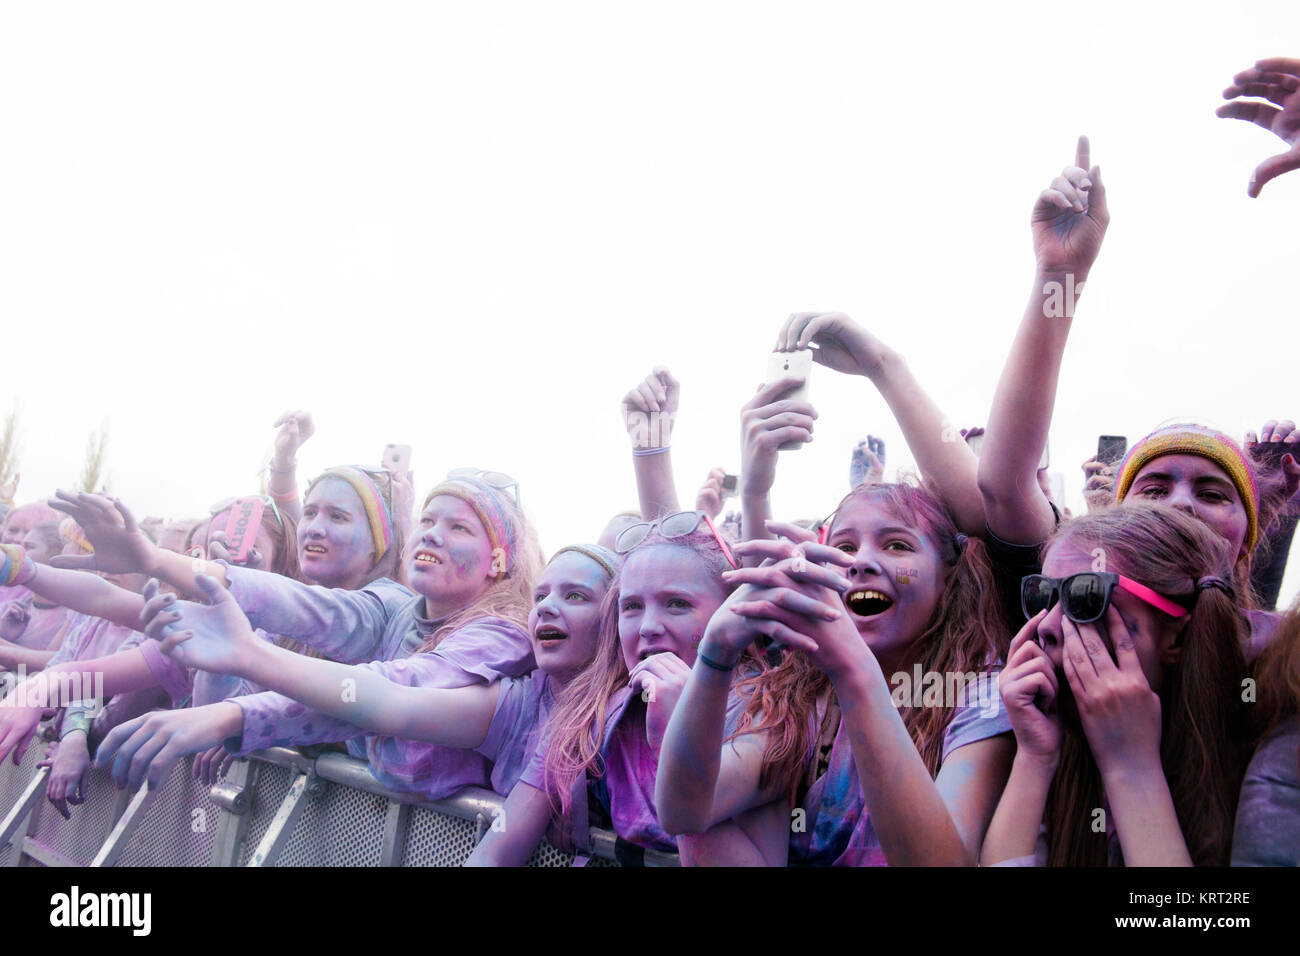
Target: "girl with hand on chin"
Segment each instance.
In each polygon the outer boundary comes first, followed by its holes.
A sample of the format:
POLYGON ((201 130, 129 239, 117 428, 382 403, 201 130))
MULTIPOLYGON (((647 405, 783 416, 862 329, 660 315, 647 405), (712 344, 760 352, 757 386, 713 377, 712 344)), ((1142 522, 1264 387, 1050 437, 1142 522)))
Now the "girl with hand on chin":
POLYGON ((592 662, 557 695, 535 754, 505 803, 506 828, 489 830, 469 860, 469 865, 523 865, 543 836, 554 814, 581 851, 589 812, 631 846, 671 851, 677 843, 659 824, 653 799, 659 750, 668 720, 694 659, 704 627, 730 591, 721 572, 735 566, 729 550, 704 512, 678 512, 655 522, 644 522, 624 529, 615 545, 624 562, 604 601, 597 645, 592 662))

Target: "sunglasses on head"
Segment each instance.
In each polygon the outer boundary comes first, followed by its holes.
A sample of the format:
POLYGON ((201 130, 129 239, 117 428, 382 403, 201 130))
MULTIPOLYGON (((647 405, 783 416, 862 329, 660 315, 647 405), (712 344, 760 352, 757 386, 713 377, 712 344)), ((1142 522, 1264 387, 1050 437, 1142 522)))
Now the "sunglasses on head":
POLYGON ((501 472, 484 470, 475 468, 459 468, 448 472, 446 477, 451 480, 464 479, 469 479, 477 481, 499 491, 510 489, 516 507, 521 507, 521 500, 519 483, 511 477, 501 472))
POLYGON ((644 522, 629 526, 616 537, 614 550, 619 554, 626 554, 641 544, 657 527, 661 536, 667 539, 690 536, 704 522, 728 561, 734 569, 739 567, 726 541, 719 533, 706 512, 700 510, 677 512, 652 522, 644 522))
POLYGON ((1022 580, 1021 595, 1022 610, 1027 621, 1043 610, 1050 610, 1060 600, 1064 616, 1076 624, 1091 623, 1101 619, 1109 608, 1114 590, 1118 587, 1159 610, 1175 618, 1186 618, 1190 612, 1185 608, 1136 581, 1113 572, 1083 572, 1063 578, 1054 578, 1039 574, 1025 576, 1022 580))

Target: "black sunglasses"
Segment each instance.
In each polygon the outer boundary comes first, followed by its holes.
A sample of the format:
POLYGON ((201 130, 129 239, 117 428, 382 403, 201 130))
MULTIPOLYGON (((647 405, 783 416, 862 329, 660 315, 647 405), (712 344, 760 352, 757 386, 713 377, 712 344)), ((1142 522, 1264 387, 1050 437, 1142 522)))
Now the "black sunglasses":
POLYGON ((1051 610, 1060 599, 1064 616, 1075 623, 1091 623, 1101 619, 1109 608, 1114 590, 1118 587, 1160 610, 1176 618, 1186 617, 1189 613, 1186 609, 1142 584, 1112 572, 1083 572, 1063 578, 1054 578, 1039 574, 1025 576, 1022 580, 1021 597, 1022 611, 1027 621, 1043 610, 1051 610))

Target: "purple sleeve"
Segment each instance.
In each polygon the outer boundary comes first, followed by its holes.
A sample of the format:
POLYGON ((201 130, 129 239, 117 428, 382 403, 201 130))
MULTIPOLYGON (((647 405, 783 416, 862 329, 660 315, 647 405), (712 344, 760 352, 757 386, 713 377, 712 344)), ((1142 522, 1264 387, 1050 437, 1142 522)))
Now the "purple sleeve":
POLYGON ((958 707, 945 732, 941 760, 946 760, 952 752, 964 745, 1004 733, 1009 733, 1012 729, 1009 718, 1002 704, 1001 695, 997 685, 997 676, 1001 671, 1000 667, 988 672, 979 672, 976 681, 967 684, 965 688, 965 703, 958 707))
MULTIPOLYGON (((499 619, 472 622, 452 634, 432 651, 393 661, 360 664, 395 683, 407 686, 451 688, 523 674, 533 667, 531 648, 525 633, 517 626, 499 619)), ((365 732, 346 721, 317 712, 283 695, 268 692, 232 699, 242 708, 244 720, 242 738, 227 740, 226 748, 239 756, 270 746, 297 745, 342 740, 363 736, 365 732)), ((407 762, 403 751, 413 745, 431 746, 391 737, 375 737, 371 744, 371 763, 400 765, 407 762)))
POLYGON ((99 619, 76 612, 72 612, 72 621, 59 648, 44 667, 51 668, 58 664, 81 659, 79 652, 85 641, 87 631, 95 626, 99 619))
POLYGON ((157 641, 146 640, 140 643, 139 648, 152 674, 159 684, 168 694, 174 706, 178 704, 191 694, 191 675, 185 667, 162 654, 157 641))
POLYGON ((329 659, 344 663, 359 663, 375 659, 379 654, 380 643, 393 608, 409 601, 414 594, 395 582, 382 579, 360 590, 350 591, 303 584, 281 575, 227 565, 225 569, 231 593, 254 627, 302 642, 320 651, 329 659))

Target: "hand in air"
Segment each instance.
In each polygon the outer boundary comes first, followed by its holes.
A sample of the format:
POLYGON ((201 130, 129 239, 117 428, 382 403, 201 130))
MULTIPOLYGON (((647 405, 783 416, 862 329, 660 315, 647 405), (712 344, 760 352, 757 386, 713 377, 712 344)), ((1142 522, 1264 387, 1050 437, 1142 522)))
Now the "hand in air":
POLYGON ((621 404, 621 411, 627 431, 632 440, 633 448, 639 450, 669 447, 679 403, 680 384, 664 366, 658 366, 640 383, 631 389, 624 397, 621 404))
POLYGON ((1267 158, 1255 168, 1248 186, 1248 196, 1256 199, 1264 186, 1273 179, 1300 166, 1300 59, 1276 57, 1257 61, 1254 66, 1237 74, 1222 96, 1229 101, 1216 109, 1216 116, 1249 121, 1277 135, 1289 147, 1286 151, 1267 158))
POLYGON ((94 549, 94 553, 83 555, 55 555, 49 562, 53 567, 114 573, 147 573, 157 548, 139 528, 132 513, 119 499, 88 493, 70 493, 60 490, 49 503, 51 507, 73 517, 94 549))
POLYGON ((1109 221, 1105 187, 1102 183, 1098 166, 1090 166, 1090 148, 1087 136, 1080 136, 1077 144, 1075 164, 1064 169, 1040 195, 1033 209, 1031 221, 1036 259, 1040 274, 1073 274, 1077 283, 1082 283, 1087 276, 1100 250, 1109 221))
POLYGON ((275 456, 278 462, 287 464, 294 461, 298 450, 315 432, 315 427, 310 413, 304 410, 286 411, 274 422, 273 427, 278 429, 275 439, 275 456))

